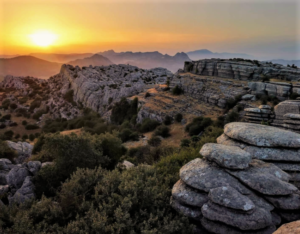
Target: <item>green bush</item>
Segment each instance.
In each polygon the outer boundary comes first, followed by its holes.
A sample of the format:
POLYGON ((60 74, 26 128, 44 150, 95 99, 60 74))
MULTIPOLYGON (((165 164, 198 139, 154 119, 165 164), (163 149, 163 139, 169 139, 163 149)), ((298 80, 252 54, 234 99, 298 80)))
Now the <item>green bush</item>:
POLYGON ((32 112, 33 112, 33 110, 40 107, 41 105, 41 100, 39 99, 35 99, 30 105, 29 111, 32 112))
POLYGON ((163 123, 166 125, 170 125, 172 122, 172 118, 171 117, 167 115, 168 116, 165 116, 163 123))
POLYGON ((35 112, 32 116, 33 119, 38 120, 39 120, 42 115, 47 113, 47 111, 45 110, 39 110, 35 112))
POLYGON ((122 142, 130 141, 128 140, 137 141, 139 140, 139 136, 138 136, 137 132, 133 132, 133 131, 127 128, 123 129, 119 134, 119 138, 123 141, 122 142))
POLYGON ((9 131, 5 131, 3 135, 4 140, 12 140, 14 133, 12 130, 7 130, 9 131))
POLYGON ((10 106, 11 109, 14 110, 18 107, 16 103, 11 103, 10 106))
POLYGON ((7 115, 2 116, 2 119, 7 120, 11 120, 11 114, 7 114, 7 115))
POLYGON ((300 95, 297 93, 291 93, 290 95, 290 99, 295 100, 299 97, 300 97, 300 95))
POLYGON ((240 121, 239 120, 239 113, 235 111, 232 111, 228 113, 225 119, 226 124, 227 123, 240 121))
POLYGON ((138 98, 135 98, 129 103, 126 98, 122 98, 119 102, 115 103, 112 109, 111 115, 111 119, 112 123, 118 124, 122 124, 125 120, 129 120, 129 122, 132 118, 132 117, 137 115, 138 103, 138 98))
POLYGON ((184 93, 184 92, 177 84, 172 90, 172 94, 175 95, 180 95, 184 93))
POLYGON ((205 130, 205 128, 209 127, 213 122, 210 118, 198 117, 193 119, 192 123, 190 123, 185 127, 185 131, 189 133, 190 137, 191 136, 197 135, 205 130))
POLYGON ((39 136, 37 141, 34 145, 32 152, 32 154, 36 154, 40 152, 42 149, 42 147, 45 143, 45 135, 40 135, 42 136, 39 136))
POLYGON ((143 119, 142 123, 139 129, 142 133, 153 131, 159 124, 160 126, 160 123, 158 121, 147 118, 146 118, 144 119, 143 119))
POLYGON ((22 125, 26 126, 27 125, 27 121, 25 120, 23 120, 22 123, 22 125))
MULTIPOLYGON (((6 158, 10 160, 10 161, 14 161, 13 160, 17 155, 17 153, 9 147, 5 141, 0 140, 0 158, 6 158)), ((1 171, 1 167, 0 169, 1 171)))
POLYGON ((179 146, 184 147, 189 147, 191 143, 192 142, 188 139, 182 139, 181 141, 181 145, 179 146))
POLYGON ((8 99, 6 99, 2 101, 2 108, 7 109, 8 109, 8 108, 10 104, 10 100, 8 99))
POLYGON ((170 131, 169 127, 165 126, 160 126, 155 130, 154 135, 157 136, 161 136, 165 138, 165 137, 169 137, 170 135, 170 131))
POLYGON ((22 137, 23 142, 24 141, 28 139, 28 135, 26 134, 25 133, 22 137))
POLYGON ((148 144, 154 147, 156 147, 160 145, 161 143, 161 139, 160 138, 156 136, 152 136, 148 141, 148 144))
POLYGON ((34 130, 39 129, 39 126, 34 124, 29 124, 25 126, 25 129, 28 130, 34 130))
POLYGON ((15 139, 19 139, 21 137, 20 134, 16 134, 15 137, 15 139))
POLYGON ((175 119, 176 122, 180 123, 183 118, 182 114, 181 113, 177 113, 179 114, 176 114, 175 119))
POLYGON ((35 139, 35 136, 32 134, 29 135, 29 140, 32 141, 35 139))

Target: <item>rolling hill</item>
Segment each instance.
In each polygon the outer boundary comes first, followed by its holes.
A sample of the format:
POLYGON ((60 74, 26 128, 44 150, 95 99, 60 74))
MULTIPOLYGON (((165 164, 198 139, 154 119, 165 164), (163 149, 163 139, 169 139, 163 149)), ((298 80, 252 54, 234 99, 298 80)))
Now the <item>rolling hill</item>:
POLYGON ((70 64, 74 66, 78 66, 80 67, 92 65, 93 66, 107 66, 113 64, 109 59, 101 55, 97 54, 96 54, 92 56, 87 58, 82 59, 78 59, 73 61, 68 62, 68 64, 70 64))

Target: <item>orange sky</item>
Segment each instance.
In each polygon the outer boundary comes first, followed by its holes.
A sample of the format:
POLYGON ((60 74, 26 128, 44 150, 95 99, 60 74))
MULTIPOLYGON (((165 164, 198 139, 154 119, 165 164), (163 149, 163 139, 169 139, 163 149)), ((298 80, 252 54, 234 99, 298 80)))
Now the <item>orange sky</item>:
POLYGON ((159 51, 172 54, 179 52, 206 48, 218 52, 237 52, 278 57, 285 55, 297 58, 297 48, 299 48, 298 16, 297 11, 299 6, 298 1, 271 1, 265 0, 261 1, 251 0, 228 1, 224 0, 214 1, 196 0, 192 1, 186 0, 171 1, 167 0, 133 0, 129 1, 105 0, 75 0, 71 1, 65 0, 0 0, 0 54, 25 54, 37 52, 73 53, 84 52, 98 52, 110 49, 118 51, 159 51), (57 35, 57 39, 53 45, 48 47, 40 47, 33 43, 30 35, 43 30, 47 30, 57 35))

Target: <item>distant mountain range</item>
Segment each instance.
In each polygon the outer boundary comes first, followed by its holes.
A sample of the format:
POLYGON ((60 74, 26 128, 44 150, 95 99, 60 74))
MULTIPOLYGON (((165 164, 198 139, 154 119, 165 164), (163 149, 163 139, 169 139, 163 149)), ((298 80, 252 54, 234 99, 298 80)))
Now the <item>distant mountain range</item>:
POLYGON ((19 76, 31 76, 45 79, 50 77, 51 76, 56 74, 60 72, 61 64, 57 63, 55 63, 44 60, 31 56, 17 56, 19 57, 11 58, 4 58, 0 59, 0 76, 10 75, 19 76))
POLYGON ((187 53, 190 59, 195 60, 205 59, 216 58, 226 59, 233 58, 240 58, 249 59, 253 59, 254 57, 250 55, 241 53, 226 53, 228 52, 220 53, 215 53, 206 49, 202 49, 200 50, 192 51, 187 53))
POLYGON ((78 59, 73 61, 68 62, 68 64, 70 64, 74 66, 78 66, 80 67, 93 65, 91 66, 107 66, 113 64, 109 59, 101 55, 97 54, 93 55, 93 56, 82 59, 78 59))
MULTIPOLYGON (((80 67, 92 65, 93 66, 107 66, 113 64, 128 64, 136 66, 140 68, 149 69, 159 67, 166 68, 175 73, 179 68, 183 68, 185 60, 186 61, 215 58, 235 58, 256 59, 252 56, 247 54, 237 53, 215 53, 206 49, 202 49, 185 53, 178 53, 173 56, 166 54, 165 55, 156 51, 154 52, 122 52, 118 53, 112 50, 101 52, 96 54, 88 53, 78 54, 80 53, 67 54, 34 53, 28 56, 19 56, 13 57, 13 55, 0 55, 0 78, 6 75, 25 76, 32 76, 40 78, 48 78, 53 75, 59 73, 61 65, 65 63, 80 67)), ((287 64, 291 65, 294 64, 300 68, 300 60, 293 60, 275 59, 273 60, 268 60, 274 63, 278 63, 286 66, 287 64)))
POLYGON ((156 51, 157 52, 125 52, 117 53, 113 50, 97 53, 104 56, 116 64, 127 64, 136 66, 140 68, 149 69, 159 67, 167 68, 169 71, 176 72, 179 68, 183 68, 185 61, 191 61, 187 54, 183 53, 177 53, 176 55, 172 56, 166 54, 164 55, 156 51))
POLYGON ((62 63, 67 63, 70 61, 76 60, 78 59, 82 59, 93 56, 93 53, 86 53, 78 54, 80 53, 68 54, 60 54, 42 53, 33 53, 28 55, 33 56, 35 56, 34 57, 46 60, 51 62, 62 63))

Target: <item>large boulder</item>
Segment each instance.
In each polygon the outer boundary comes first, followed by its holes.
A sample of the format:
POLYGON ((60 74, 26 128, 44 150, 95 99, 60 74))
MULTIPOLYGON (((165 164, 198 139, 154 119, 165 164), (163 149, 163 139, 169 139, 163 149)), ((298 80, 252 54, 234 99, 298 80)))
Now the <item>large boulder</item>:
POLYGON ((23 203, 27 200, 34 199, 35 197, 35 187, 33 183, 32 182, 32 178, 31 176, 27 176, 24 181, 22 185, 16 192, 13 196, 9 198, 9 202, 10 204, 15 203, 19 203, 17 204, 23 203))
POLYGON ((19 189, 22 185, 24 181, 27 176, 30 176, 30 173, 28 169, 24 165, 22 166, 18 166, 14 168, 10 171, 9 172, 6 176, 7 182, 8 185, 17 189, 19 189))
POLYGON ((22 163, 26 160, 25 159, 31 156, 33 148, 33 145, 30 144, 26 142, 17 142, 17 143, 10 141, 6 141, 9 147, 14 150, 18 153, 18 157, 16 158, 16 162, 18 163, 22 163))

